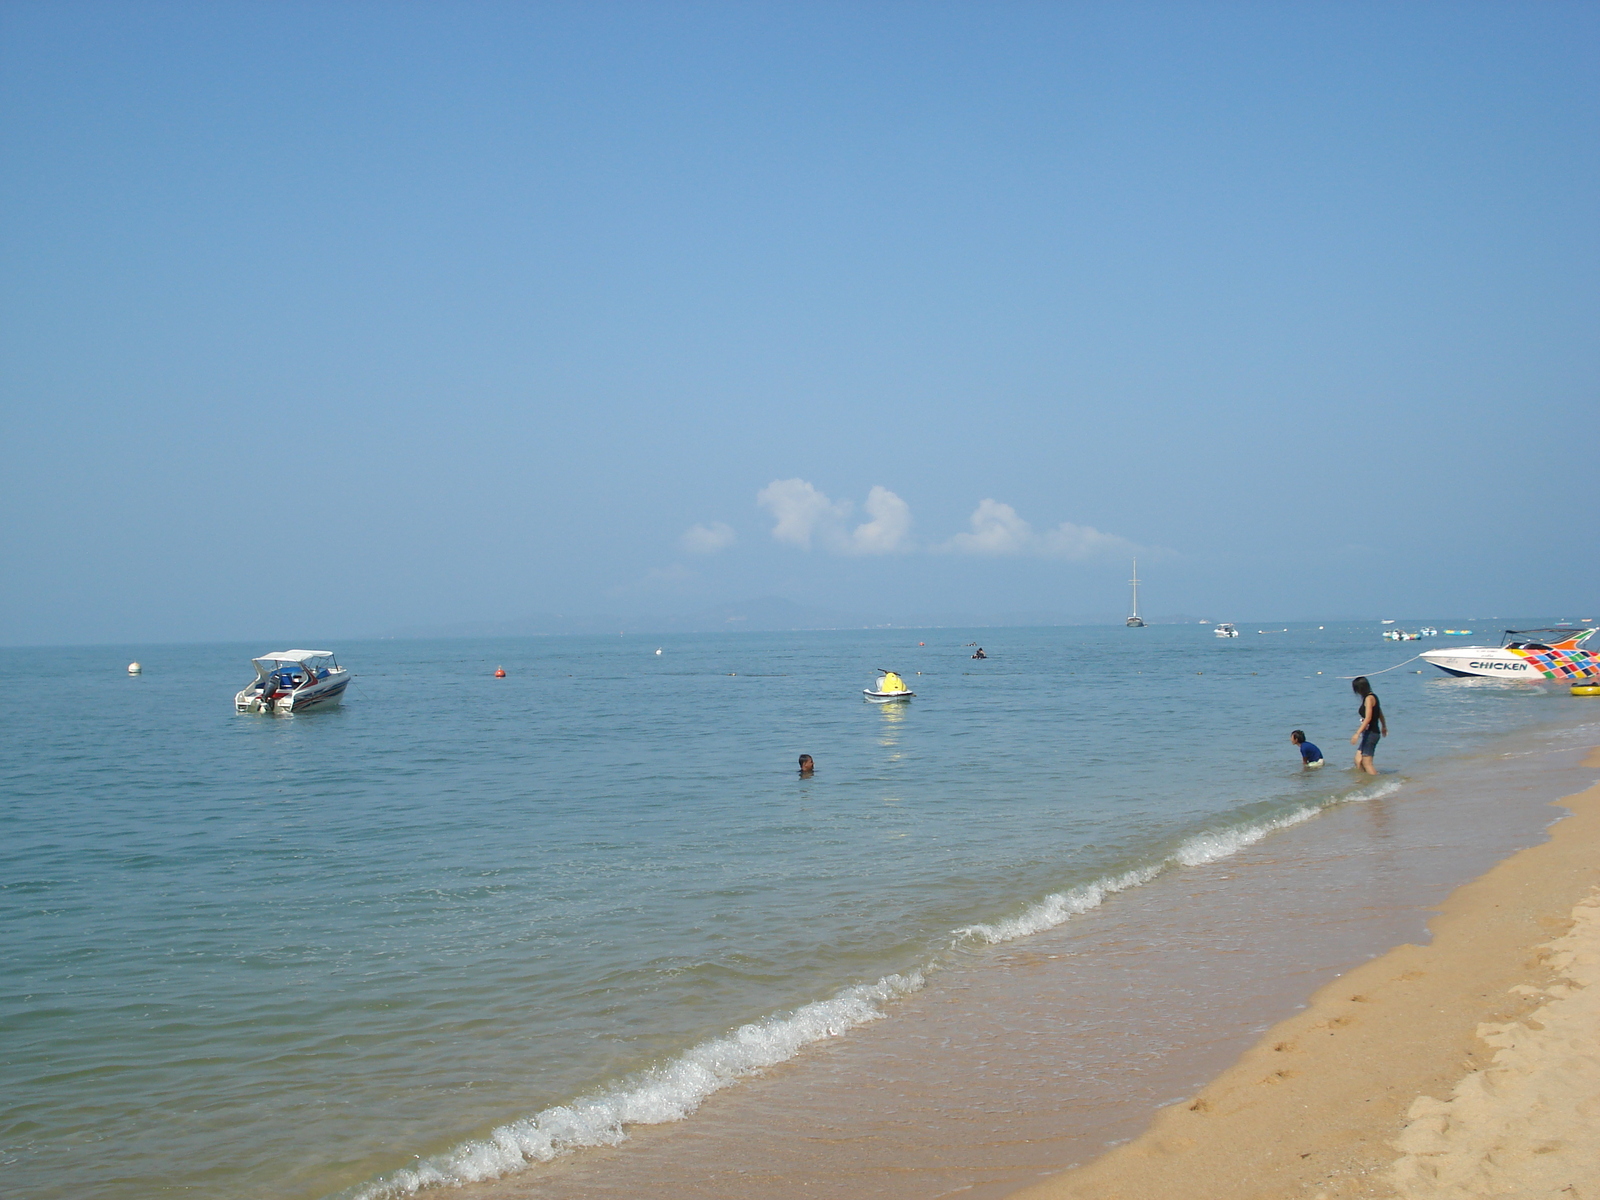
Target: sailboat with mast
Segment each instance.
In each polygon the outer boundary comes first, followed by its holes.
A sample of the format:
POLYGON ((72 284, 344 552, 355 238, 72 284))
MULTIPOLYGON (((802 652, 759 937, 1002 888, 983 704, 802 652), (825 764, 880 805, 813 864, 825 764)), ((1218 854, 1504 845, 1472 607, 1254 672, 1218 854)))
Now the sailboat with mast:
POLYGON ((1136 628, 1145 627, 1146 623, 1139 614, 1138 586, 1140 582, 1137 575, 1137 561, 1136 557, 1133 561, 1133 576, 1131 580, 1132 592, 1132 598, 1130 615, 1126 618, 1125 625, 1130 628, 1136 628))

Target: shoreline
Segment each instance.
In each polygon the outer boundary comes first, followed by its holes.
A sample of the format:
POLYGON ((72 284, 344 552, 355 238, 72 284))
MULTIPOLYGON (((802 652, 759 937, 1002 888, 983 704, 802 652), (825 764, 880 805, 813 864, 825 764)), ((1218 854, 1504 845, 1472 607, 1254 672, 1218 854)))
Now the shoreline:
MULTIPOLYGON (((708 1098, 689 1122, 630 1126, 625 1139, 470 1188, 476 1196, 559 1200, 669 1194, 690 1200, 907 1199, 951 1194, 996 1200, 1095 1159, 1145 1129, 1162 1107, 1196 1094, 1323 985, 1403 943, 1427 940, 1428 922, 1459 888, 1527 847, 1542 845, 1562 816, 1555 808, 1595 779, 1584 760, 1595 740, 1591 729, 1572 739, 1551 728, 1530 740, 1523 731, 1447 767, 1345 802, 1195 866, 1182 865, 1050 928, 1009 943, 970 946, 922 990, 895 1001, 890 1016, 821 1042, 708 1098)), ((1188 1193, 1163 1187, 1143 1193, 1164 1198, 1188 1193)))
MULTIPOLYGON (((1572 981, 1574 960, 1592 960, 1600 945, 1591 902, 1600 888, 1600 783, 1551 804, 1570 813, 1551 824, 1547 841, 1516 852, 1450 894, 1429 924, 1428 944, 1401 944, 1317 989, 1306 1008, 1272 1027, 1230 1067, 1193 1096, 1159 1110, 1142 1134, 1089 1162, 1007 1194, 1023 1200, 1251 1200, 1522 1195, 1584 1197, 1600 1174, 1600 1134, 1540 1137, 1557 1123, 1520 1116, 1488 1099, 1509 1090, 1511 1071, 1588 1117, 1600 1114, 1600 1031, 1589 1025, 1587 1044, 1541 1053, 1538 1043, 1555 1003, 1585 991, 1572 981), (1528 1173, 1559 1180, 1545 1190, 1509 1192, 1491 1182, 1496 1169, 1528 1173), (1593 1076, 1573 1080, 1562 1061, 1577 1053, 1593 1076)), ((1599 747, 1582 760, 1584 768, 1600 768, 1599 747)))

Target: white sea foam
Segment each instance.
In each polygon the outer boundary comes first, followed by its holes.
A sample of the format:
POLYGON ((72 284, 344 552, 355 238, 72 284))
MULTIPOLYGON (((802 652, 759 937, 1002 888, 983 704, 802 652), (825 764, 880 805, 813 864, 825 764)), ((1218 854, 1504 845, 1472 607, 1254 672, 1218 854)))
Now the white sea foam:
POLYGON ((700 1043, 672 1061, 624 1080, 617 1087, 494 1129, 486 1139, 467 1142, 443 1154, 398 1171, 351 1193, 352 1200, 392 1200, 434 1187, 455 1186, 497 1178, 586 1146, 614 1145, 626 1139, 626 1126, 681 1120, 694 1112, 708 1096, 757 1070, 790 1059, 808 1044, 837 1035, 884 1016, 880 1004, 923 987, 922 972, 915 971, 846 989, 833 998, 807 1004, 790 1013, 747 1024, 723 1036, 700 1043))
POLYGON ((1352 800, 1367 801, 1381 798, 1392 794, 1400 790, 1405 784, 1400 780, 1389 780, 1374 787, 1369 791, 1359 792, 1347 799, 1352 800))
POLYGON ((974 938, 993 945, 1031 935, 1059 925, 1072 918, 1100 906, 1109 895, 1143 884, 1156 876, 1163 869, 1162 864, 1130 871, 1062 892, 1049 895, 1016 916, 990 924, 976 924, 955 930, 957 939, 974 938))
POLYGON ((1100 906, 1111 895, 1147 883, 1173 865, 1198 866, 1224 859, 1278 831, 1308 821, 1335 803, 1376 799, 1394 793, 1404 785, 1399 781, 1387 781, 1368 791, 1361 791, 1324 805, 1308 805, 1276 818, 1247 825, 1204 832, 1185 840, 1172 854, 1158 863, 1112 876, 1063 892, 1050 894, 1017 915, 992 923, 983 923, 962 927, 954 931, 955 940, 974 939, 995 945, 1045 931, 1100 906))
POLYGON ((1368 790, 1361 790, 1319 805, 1309 805, 1272 819, 1239 827, 1210 831, 1193 836, 1180 845, 1168 861, 1187 866, 1196 866, 1218 861, 1260 841, 1271 833, 1300 824, 1319 815, 1327 809, 1343 803, 1374 800, 1394 793, 1404 785, 1401 781, 1390 779, 1368 790))
POLYGON ((1187 866, 1196 866, 1218 861, 1262 840, 1273 832, 1302 823, 1323 811, 1320 807, 1308 806, 1274 819, 1241 827, 1204 832, 1184 841, 1173 854, 1171 861, 1187 866))

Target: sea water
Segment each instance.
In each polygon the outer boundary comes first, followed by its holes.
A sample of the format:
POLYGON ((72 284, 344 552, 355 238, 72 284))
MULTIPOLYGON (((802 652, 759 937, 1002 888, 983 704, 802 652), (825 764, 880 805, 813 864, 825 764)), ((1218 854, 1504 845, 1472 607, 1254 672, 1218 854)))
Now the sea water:
POLYGON ((1373 678, 1391 723, 1376 781, 1347 770, 1357 705, 1346 676, 1390 667, 1408 656, 1371 625, 1279 625, 1224 641, 1202 626, 830 632, 478 641, 382 641, 333 646, 356 676, 340 708, 285 717, 235 714, 230 701, 266 645, 5 650, 10 689, 0 767, 0 1151, 7 1192, 41 1197, 385 1197, 463 1182, 532 1177, 684 1117, 770 1068, 892 1024, 941 973, 974 969, 976 950, 1028 945, 1139 895, 1293 832, 1305 840, 1354 800, 1400 804, 1451 763, 1519 730, 1559 730, 1593 715, 1563 690, 1444 678, 1418 661, 1373 678), (906 704, 868 705, 860 694, 882 668, 898 670, 918 695, 906 704), (1288 730, 1301 727, 1329 756, 1321 772, 1301 772, 1288 730), (797 777, 798 753, 816 756, 816 776, 797 777))

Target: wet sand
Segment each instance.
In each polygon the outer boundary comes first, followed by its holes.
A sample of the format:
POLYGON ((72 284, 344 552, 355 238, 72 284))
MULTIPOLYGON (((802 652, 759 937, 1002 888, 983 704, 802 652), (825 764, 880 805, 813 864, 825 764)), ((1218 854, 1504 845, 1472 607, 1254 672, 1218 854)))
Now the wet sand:
MULTIPOLYGON (((1018 1200, 1247 1200, 1272 1198, 1401 1197, 1411 1200, 1504 1196, 1581 1200, 1600 1196, 1600 784, 1559 803, 1572 813, 1551 828, 1549 841, 1520 851, 1453 893, 1430 924, 1432 942, 1399 946, 1318 989, 1308 1009, 1271 1027, 1238 1061, 1194 1096, 1163 1109, 1142 1135, 1089 1163, 1014 1193, 1018 1200)), ((1600 768, 1600 749, 1583 766, 1600 768)))

